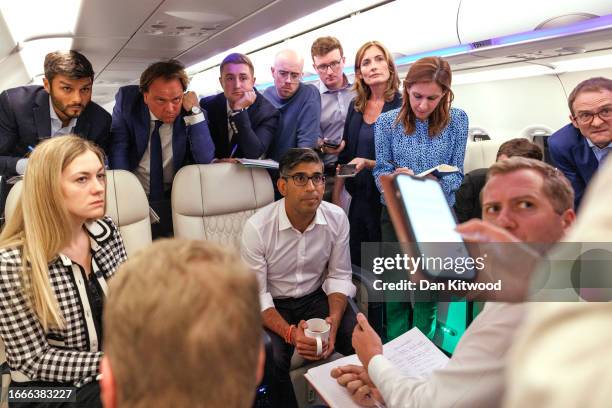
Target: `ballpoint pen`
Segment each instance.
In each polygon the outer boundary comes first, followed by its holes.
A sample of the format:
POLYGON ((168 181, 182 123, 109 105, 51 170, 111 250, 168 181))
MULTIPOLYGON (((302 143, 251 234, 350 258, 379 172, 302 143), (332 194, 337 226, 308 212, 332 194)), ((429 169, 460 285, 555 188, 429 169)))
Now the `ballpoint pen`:
POLYGON ((388 160, 387 162, 392 165, 395 169, 402 167, 400 166, 396 163, 396 162, 392 160, 388 160))
POLYGON ((233 147, 231 152, 229 158, 232 158, 236 151, 238 146, 239 145, 235 144, 234 147, 233 147))

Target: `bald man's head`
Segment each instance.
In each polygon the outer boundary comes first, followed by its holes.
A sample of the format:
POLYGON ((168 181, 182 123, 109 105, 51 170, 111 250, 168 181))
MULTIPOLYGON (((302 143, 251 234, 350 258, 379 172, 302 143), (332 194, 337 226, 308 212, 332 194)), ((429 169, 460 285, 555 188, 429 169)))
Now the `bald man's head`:
POLYGON ((276 90, 279 97, 283 99, 288 99, 294 95, 297 92, 302 75, 304 60, 298 53, 293 50, 287 49, 288 50, 283 50, 276 54, 273 67, 271 69, 272 74, 276 90))

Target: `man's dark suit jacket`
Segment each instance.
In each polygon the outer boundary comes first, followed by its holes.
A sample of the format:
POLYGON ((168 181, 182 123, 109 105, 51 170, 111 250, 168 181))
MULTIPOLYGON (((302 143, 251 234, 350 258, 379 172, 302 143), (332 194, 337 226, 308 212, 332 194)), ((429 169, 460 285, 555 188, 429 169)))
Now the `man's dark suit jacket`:
MULTIPOLYGON (((145 152, 149 142, 150 124, 151 117, 150 112, 137 85, 131 85, 120 88, 116 96, 116 103, 113 110, 111 131, 112 139, 109 158, 111 168, 135 171, 145 152)), ((174 120, 172 138, 173 164, 175 172, 188 163, 206 164, 211 162, 214 157, 214 146, 212 142, 206 120, 191 126, 186 126, 184 118, 187 114, 183 109, 181 114, 174 120)))
MULTIPOLYGON (((51 136, 51 124, 49 100, 49 93, 41 86, 23 86, 3 91, 0 95, 0 174, 12 175, 16 173, 16 163, 30 151, 29 146, 34 147, 42 140, 51 136)), ((98 105, 90 101, 77 119, 74 133, 97 144, 108 153, 110 138, 111 115, 98 105)))
POLYGON ((455 194, 456 200, 454 207, 458 222, 461 223, 465 222, 473 218, 482 218, 482 209, 480 199, 480 193, 485 184, 488 171, 488 168, 480 168, 471 171, 465 175, 461 185, 455 194))
POLYGON ((208 112, 209 127, 215 147, 215 158, 228 158, 236 144, 238 148, 232 157, 256 159, 266 155, 275 135, 280 117, 280 112, 256 90, 256 100, 248 109, 229 118, 230 124, 235 130, 230 144, 228 136, 227 100, 223 93, 201 99, 200 106, 208 112))
POLYGON ((587 143, 586 138, 572 124, 568 124, 556 132, 549 138, 548 142, 551 159, 554 165, 563 172, 571 183, 574 190, 575 198, 575 207, 577 210, 585 190, 590 180, 596 171, 599 165, 597 158, 587 143))
MULTIPOLYGON (((346 164, 356 157, 359 140, 360 129, 363 122, 363 114, 354 109, 355 100, 353 99, 349 105, 345 122, 343 138, 346 144, 344 149, 339 155, 338 164, 346 164)), ((370 171, 362 171, 355 178, 345 178, 345 187, 350 194, 354 195, 356 186, 359 185, 366 190, 360 192, 362 196, 367 197, 376 202, 380 201, 380 195, 374 181, 374 179, 370 171)), ((402 101, 401 94, 396 93, 393 100, 389 102, 385 102, 381 113, 401 107, 402 101)), ((376 157, 365 157, 374 161, 376 157)))

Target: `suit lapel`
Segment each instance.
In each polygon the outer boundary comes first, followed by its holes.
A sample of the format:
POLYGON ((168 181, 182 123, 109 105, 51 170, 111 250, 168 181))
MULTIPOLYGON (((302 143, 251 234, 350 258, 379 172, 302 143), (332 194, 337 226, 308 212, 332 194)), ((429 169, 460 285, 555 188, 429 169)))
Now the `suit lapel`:
POLYGON ((38 93, 33 109, 33 113, 38 139, 39 140, 45 139, 51 137, 51 121, 50 116, 49 95, 46 91, 42 91, 38 93))
POLYGON ((77 119, 76 125, 75 126, 74 133, 75 133, 82 137, 86 139, 93 140, 90 136, 90 132, 91 124, 87 118, 87 116, 84 111, 77 119))
POLYGON ((144 102, 143 96, 140 93, 139 97, 141 102, 138 106, 138 112, 131 116, 134 118, 134 128, 136 148, 138 160, 141 160, 147 148, 149 140, 150 124, 151 118, 149 110, 147 106, 144 102))
POLYGON ((598 167, 598 162, 596 157, 592 150, 588 145, 584 136, 580 135, 582 139, 580 143, 572 148, 573 153, 576 161, 576 167, 581 176, 586 183, 590 180, 596 171, 598 167))

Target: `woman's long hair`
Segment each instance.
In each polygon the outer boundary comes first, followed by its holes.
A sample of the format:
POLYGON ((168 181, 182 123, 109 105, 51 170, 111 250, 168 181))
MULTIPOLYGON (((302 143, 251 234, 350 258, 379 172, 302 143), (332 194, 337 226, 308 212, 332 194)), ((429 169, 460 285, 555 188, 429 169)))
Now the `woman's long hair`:
POLYGON ((395 64, 391 54, 383 44, 377 41, 369 41, 362 45, 356 53, 354 69, 355 69, 355 80, 353 89, 356 93, 354 108, 357 112, 363 113, 365 109, 368 100, 371 95, 371 89, 359 75, 361 75, 360 67, 366 50, 373 46, 377 47, 381 50, 388 65, 390 76, 387 82, 387 86, 384 93, 384 100, 391 103, 399 89, 399 78, 395 64))
POLYGON ((13 214, 8 220, 0 236, 0 248, 17 248, 20 252, 23 269, 21 275, 24 293, 45 331, 51 326, 60 328, 65 325, 48 276, 48 265, 72 239, 71 221, 61 189, 61 172, 77 157, 88 151, 93 151, 104 164, 104 156, 101 150, 91 142, 73 135, 50 138, 39 144, 30 156, 23 182, 23 189, 13 214))
POLYGON ((417 83, 421 83, 434 82, 439 85, 444 93, 435 109, 428 118, 429 126, 428 133, 430 137, 439 134, 448 124, 450 120, 450 109, 454 96, 451 89, 452 75, 449 63, 440 57, 426 57, 416 61, 410 68, 403 83, 403 98, 402 105, 395 124, 401 123, 406 134, 410 135, 416 130, 416 117, 410 105, 409 90, 411 86, 417 83))

